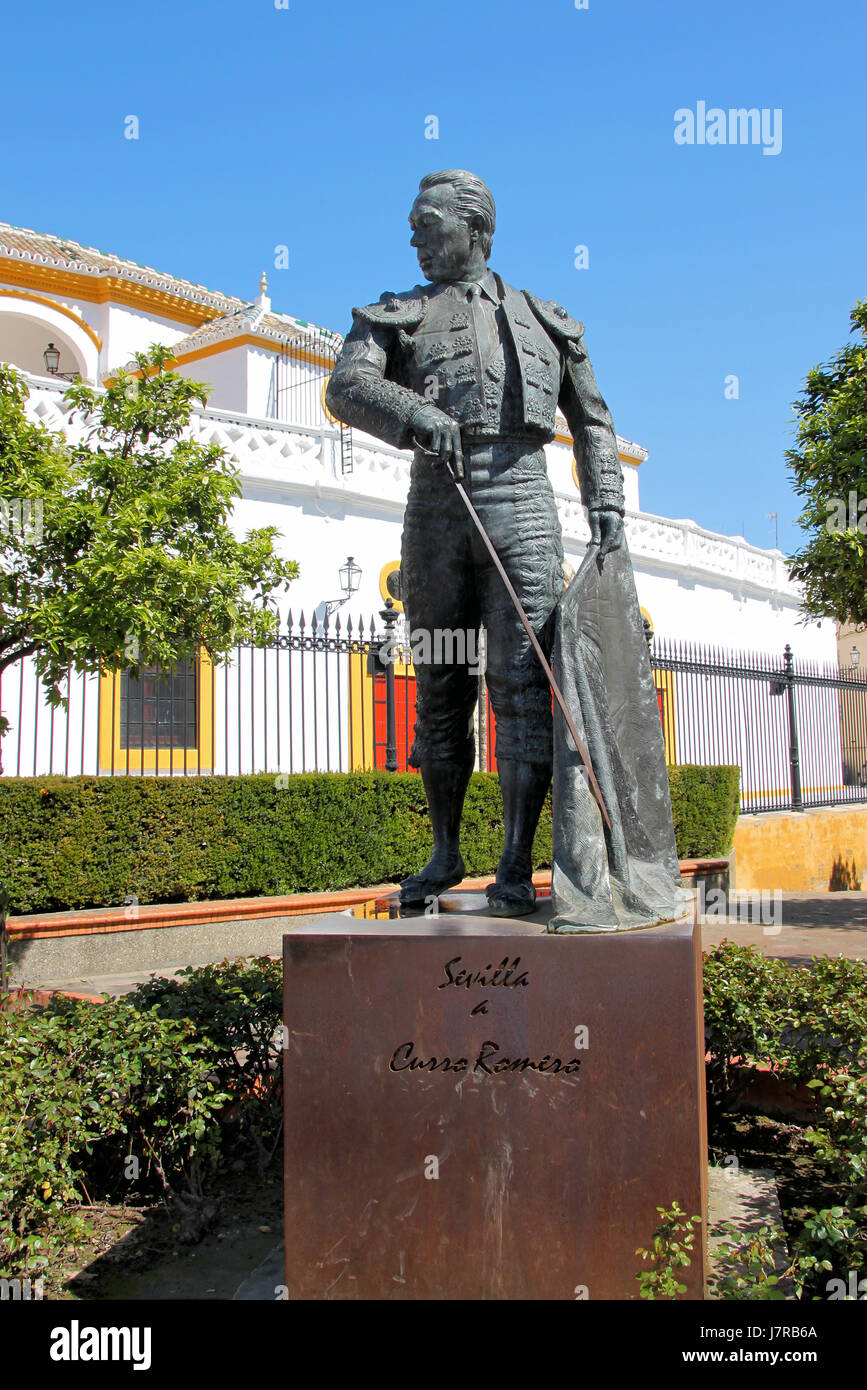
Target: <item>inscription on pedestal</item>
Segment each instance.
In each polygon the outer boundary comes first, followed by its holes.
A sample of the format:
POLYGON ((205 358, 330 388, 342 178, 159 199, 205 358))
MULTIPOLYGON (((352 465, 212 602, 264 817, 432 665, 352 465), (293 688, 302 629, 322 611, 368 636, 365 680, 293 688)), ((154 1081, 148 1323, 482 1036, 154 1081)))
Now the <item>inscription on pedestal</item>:
MULTIPOLYGON (((703 1215, 706 1148, 697 928, 683 922, 645 932, 585 937, 551 936, 540 922, 505 922, 475 916, 450 921, 330 919, 285 936, 286 1287, 295 1299, 637 1299, 638 1248, 649 1245, 661 1205, 703 1215)), ((682 1274, 691 1298, 703 1294, 701 1238, 693 1265, 682 1274)))
MULTIPOLYGON (((568 1076, 577 1073, 582 1061, 578 1057, 562 1058, 548 1051, 540 1058, 503 1056, 499 1042, 488 1039, 483 1041, 475 1057, 452 1057, 445 1055, 424 1058, 418 1055, 413 1040, 400 1044, 392 1054, 388 1067, 394 1072, 413 1071, 464 1073, 468 1071, 491 1076, 532 1071, 542 1075, 568 1076)), ((440 990, 450 987, 487 990, 496 988, 509 989, 529 988, 530 982, 528 971, 520 969, 521 957, 504 957, 496 968, 489 962, 483 969, 474 970, 465 966, 461 954, 447 960, 443 968, 446 979, 435 987, 440 990)), ((488 1015, 490 1001, 484 997, 469 1010, 469 1017, 488 1015)))

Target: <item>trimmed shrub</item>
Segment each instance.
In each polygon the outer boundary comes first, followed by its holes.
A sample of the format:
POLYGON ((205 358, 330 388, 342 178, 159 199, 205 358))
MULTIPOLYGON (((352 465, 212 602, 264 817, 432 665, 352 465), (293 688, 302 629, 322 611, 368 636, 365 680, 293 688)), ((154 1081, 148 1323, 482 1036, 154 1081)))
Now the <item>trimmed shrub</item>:
MULTIPOLYGON (((418 869, 433 845, 423 786, 419 775, 373 772, 346 774, 245 775, 224 777, 140 777, 0 779, 0 888, 8 887, 12 912, 24 913, 119 905, 132 895, 140 904, 324 891, 395 881, 418 869)), ((671 768, 679 853, 683 856, 724 854, 729 849, 737 805, 737 769, 671 768)), ((504 836, 498 776, 476 773, 471 779, 464 810, 462 846, 468 874, 480 876, 494 872, 504 836)), ((552 831, 550 797, 543 810, 534 846, 535 867, 551 866, 552 831)))
POLYGON ((716 766, 681 765, 669 767, 672 811, 679 858, 722 857, 730 853, 739 809, 739 767, 726 765, 716 766))

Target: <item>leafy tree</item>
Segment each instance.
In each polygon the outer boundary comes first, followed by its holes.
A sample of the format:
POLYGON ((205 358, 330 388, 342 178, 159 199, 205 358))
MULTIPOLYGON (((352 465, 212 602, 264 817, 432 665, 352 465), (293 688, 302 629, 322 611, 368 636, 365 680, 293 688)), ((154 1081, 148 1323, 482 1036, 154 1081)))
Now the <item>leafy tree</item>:
POLYGON ((167 369, 170 349, 155 346, 148 354, 136 354, 136 372, 118 371, 103 391, 78 381, 65 392, 65 406, 89 427, 80 442, 72 444, 26 416, 27 387, 15 369, 0 364, 0 672, 23 656, 32 655, 51 704, 61 704, 68 666, 82 672, 128 669, 137 677, 148 664, 166 668, 195 656, 200 644, 219 662, 239 640, 265 643, 275 636, 278 615, 267 607, 275 591, 298 575, 297 563, 281 559, 272 549, 277 527, 258 528, 239 541, 227 524, 240 490, 239 472, 219 445, 195 443, 186 433, 194 408, 207 402, 207 388, 167 369))
POLYGON ((811 536, 807 544, 791 558, 790 575, 804 585, 804 611, 812 618, 830 617, 844 623, 867 624, 867 299, 857 303, 850 316, 855 339, 836 354, 829 363, 811 370, 795 407, 798 423, 796 448, 786 451, 797 493, 806 500, 799 524, 811 536))

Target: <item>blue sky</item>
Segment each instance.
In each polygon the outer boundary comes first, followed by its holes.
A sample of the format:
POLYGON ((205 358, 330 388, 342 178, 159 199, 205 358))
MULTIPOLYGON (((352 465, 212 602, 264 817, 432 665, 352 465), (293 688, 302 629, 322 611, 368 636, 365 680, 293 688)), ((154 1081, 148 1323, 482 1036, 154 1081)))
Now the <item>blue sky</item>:
POLYGON ((788 483, 784 453, 792 437, 792 403, 808 370, 845 342, 851 305, 867 294, 865 138, 862 67, 867 44, 867 10, 852 0, 656 0, 592 0, 580 11, 572 0, 401 0, 290 0, 283 10, 272 0, 151 0, 147 7, 45 2, 35 9, 17 5, 4 14, 0 80, 0 219, 72 238, 251 300, 265 266, 275 308, 345 332, 352 306, 419 279, 405 219, 420 177, 431 169, 466 166, 490 182, 499 217, 492 263, 511 283, 559 301, 586 324, 590 355, 619 432, 650 449, 640 477, 643 508, 772 545, 775 510, 784 550, 799 544, 798 503, 788 483), (760 145, 676 145, 674 112, 711 106, 782 110, 782 150, 766 156, 760 145), (289 246, 289 269, 274 270, 274 247, 289 246), (140 139, 124 139, 126 116, 139 117, 140 139), (589 248, 589 268, 575 268, 574 247, 589 248), (738 399, 726 399, 726 377, 738 377, 738 399), (426 139, 429 115, 439 120, 438 139, 426 139))

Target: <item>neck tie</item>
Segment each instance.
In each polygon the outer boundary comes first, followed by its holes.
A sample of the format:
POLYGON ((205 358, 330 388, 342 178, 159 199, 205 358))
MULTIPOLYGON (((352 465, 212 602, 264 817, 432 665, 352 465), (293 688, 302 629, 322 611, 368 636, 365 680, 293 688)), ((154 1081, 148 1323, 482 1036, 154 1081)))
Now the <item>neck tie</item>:
POLYGON ((467 289, 467 295, 470 306, 474 333, 478 347, 482 368, 491 360, 495 346, 495 335, 492 315, 481 299, 481 287, 475 282, 467 289))

